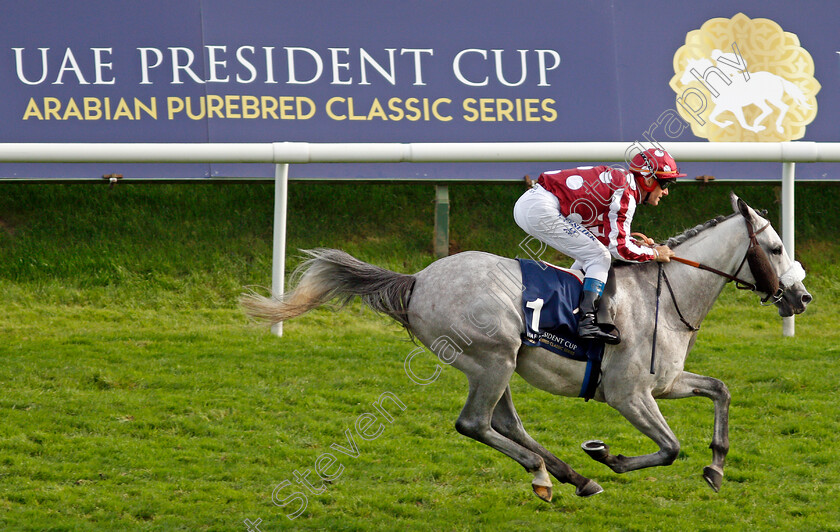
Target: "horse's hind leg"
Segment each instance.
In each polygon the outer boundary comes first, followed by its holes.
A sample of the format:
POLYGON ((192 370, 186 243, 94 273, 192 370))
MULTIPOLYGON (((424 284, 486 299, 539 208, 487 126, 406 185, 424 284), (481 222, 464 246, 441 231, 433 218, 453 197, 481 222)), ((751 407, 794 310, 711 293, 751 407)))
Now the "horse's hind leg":
POLYGON ((469 393, 464 407, 456 423, 456 431, 487 445, 503 453, 518 462, 529 472, 533 474, 532 488, 536 495, 547 502, 552 500, 552 485, 542 457, 536 453, 500 434, 492 425, 492 414, 506 388, 514 370, 513 356, 510 360, 478 367, 470 365, 470 370, 465 371, 469 382, 469 393))
POLYGON ((723 470, 725 459, 729 449, 728 422, 728 416, 730 401, 730 394, 725 384, 720 380, 687 372, 683 372, 676 381, 672 391, 662 398, 675 399, 698 396, 710 398, 713 402, 715 412, 713 438, 710 447, 713 452, 713 461, 711 465, 704 468, 704 478, 716 492, 720 489, 723 477, 723 470))
POLYGON ((777 100, 771 100, 771 103, 779 109, 779 114, 776 121, 776 126, 777 132, 782 133, 784 132, 784 127, 783 129, 782 123, 790 107, 782 101, 780 96, 777 100))
POLYGON ((501 434, 528 449, 538 454, 544 459, 546 467, 551 474, 561 482, 572 484, 576 486, 576 496, 590 496, 604 491, 599 484, 575 472, 568 464, 559 459, 533 439, 525 430, 513 404, 509 385, 496 406, 492 416, 492 427, 501 434))

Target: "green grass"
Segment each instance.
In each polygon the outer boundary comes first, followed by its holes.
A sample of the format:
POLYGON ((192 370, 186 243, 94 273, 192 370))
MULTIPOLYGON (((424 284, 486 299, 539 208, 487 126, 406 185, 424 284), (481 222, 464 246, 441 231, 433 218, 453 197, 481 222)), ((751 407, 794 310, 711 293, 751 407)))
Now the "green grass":
MULTIPOLYGON (((759 308, 755 297, 728 288, 706 322, 686 367, 724 380, 732 391, 731 448, 722 492, 715 494, 701 481, 701 469, 710 462, 712 403, 702 399, 659 402, 683 447, 673 466, 616 475, 578 449, 584 439, 602 438, 623 455, 653 452, 655 446, 608 406, 549 396, 514 378, 511 389, 528 432, 583 474, 598 480, 606 492, 589 500, 574 497, 572 487, 555 485, 555 502, 545 505, 530 493, 530 477, 512 459, 454 432, 454 422, 466 396, 466 380, 459 371, 446 367, 434 383, 421 387, 407 377, 402 363, 413 347, 399 327, 355 304, 339 314, 326 308, 286 324, 284 338, 274 337, 246 321, 234 302, 245 285, 270 283, 271 185, 171 186, 4 185, 0 187, 0 388, 0 530, 245 530, 244 519, 262 519, 260 529, 409 530, 840 530, 840 468, 835 457, 840 429, 836 361, 840 348, 838 247, 831 242, 840 204, 837 187, 797 186, 797 254, 810 273, 805 282, 817 299, 797 322, 797 336, 784 339, 776 310, 759 308), (293 521, 286 517, 297 504, 272 505, 272 490, 286 479, 294 485, 279 492, 284 498, 300 487, 293 475, 310 469, 327 452, 345 469, 321 494, 308 493, 307 509, 293 521), (384 392, 392 392, 406 407, 404 411, 392 406, 378 438, 365 442, 353 425, 384 392), (334 442, 347 448, 346 429, 355 435, 357 458, 330 448, 334 442)), ((291 185, 289 248, 342 247, 361 258, 400 271, 413 272, 432 261, 432 187, 396 185, 291 185)), ((517 187, 452 185, 452 249, 482 249, 513 256, 522 237, 509 217, 517 187)), ((639 210, 638 228, 659 239, 729 210, 726 186, 676 188, 661 209, 639 210)), ((773 186, 737 186, 744 199, 779 216, 773 186)), ((412 365, 416 372, 433 370, 433 357, 426 352, 412 365)))

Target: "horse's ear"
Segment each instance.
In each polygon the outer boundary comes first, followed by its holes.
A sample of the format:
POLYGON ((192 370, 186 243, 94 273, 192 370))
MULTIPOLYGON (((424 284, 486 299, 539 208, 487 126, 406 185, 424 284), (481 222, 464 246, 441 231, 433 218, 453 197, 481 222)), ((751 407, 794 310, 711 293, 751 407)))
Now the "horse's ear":
POLYGON ((741 199, 733 192, 730 193, 730 198, 734 212, 740 212, 746 219, 751 219, 751 208, 741 199))
POLYGON ((742 216, 748 220, 753 221, 753 211, 751 207, 743 200, 737 196, 736 196, 734 192, 729 192, 729 198, 732 203, 732 210, 736 212, 740 212, 742 216))
POLYGON ((740 205, 744 202, 733 192, 735 191, 731 191, 730 194, 730 199, 733 211, 734 212, 741 212, 740 207, 740 205))
POLYGON ((750 207, 742 200, 740 198, 738 201, 738 207, 740 212, 745 218, 750 219, 751 217, 750 207))

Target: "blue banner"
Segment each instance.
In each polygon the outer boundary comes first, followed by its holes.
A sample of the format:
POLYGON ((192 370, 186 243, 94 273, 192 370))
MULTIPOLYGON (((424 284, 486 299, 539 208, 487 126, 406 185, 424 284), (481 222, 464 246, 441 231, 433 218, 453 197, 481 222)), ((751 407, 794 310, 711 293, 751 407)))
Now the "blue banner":
MULTIPOLYGON (((836 117, 840 108, 840 44, 836 29, 838 3, 814 0, 774 5, 757 0, 711 1, 689 6, 661 1, 640 5, 628 0, 439 2, 367 0, 363 2, 250 0, 246 2, 202 0, 123 2, 1 1, 0 40, 0 142, 414 142, 619 141, 623 142, 716 141, 840 140, 836 117)), ((517 179, 549 169, 545 164, 474 164, 294 165, 292 178, 467 179, 517 179)), ((1 177, 91 177, 118 172, 127 178, 266 177, 273 175, 271 165, 4 165, 0 165, 1 177)), ((713 175, 720 179, 778 179, 778 164, 732 164, 684 163, 688 176, 713 175)), ((812 164, 797 167, 798 178, 832 178, 830 165, 812 164)))

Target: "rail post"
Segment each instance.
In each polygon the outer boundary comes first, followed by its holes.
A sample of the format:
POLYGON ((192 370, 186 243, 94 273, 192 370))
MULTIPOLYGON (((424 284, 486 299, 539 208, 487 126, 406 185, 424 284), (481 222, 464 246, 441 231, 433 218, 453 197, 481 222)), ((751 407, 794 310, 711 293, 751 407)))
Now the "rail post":
MULTIPOLYGON (((782 237, 784 246, 791 260, 794 260, 795 254, 795 248, 794 229, 795 225, 794 216, 795 211, 794 200, 795 162, 783 162, 782 183, 782 203, 781 207, 782 225, 782 237)), ((795 336, 795 318, 792 316, 783 318, 783 336, 790 337, 795 336)))
POLYGON ((441 258, 447 256, 449 252, 449 211, 450 207, 448 186, 444 185, 435 185, 435 212, 434 235, 434 253, 436 257, 441 258))
MULTIPOLYGON (((288 182, 289 163, 275 164, 275 200, 273 234, 272 271, 272 296, 279 299, 284 295, 285 267, 286 227, 287 210, 288 182)), ((272 326, 271 333, 282 337, 283 329, 282 322, 272 326)))

